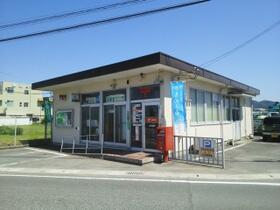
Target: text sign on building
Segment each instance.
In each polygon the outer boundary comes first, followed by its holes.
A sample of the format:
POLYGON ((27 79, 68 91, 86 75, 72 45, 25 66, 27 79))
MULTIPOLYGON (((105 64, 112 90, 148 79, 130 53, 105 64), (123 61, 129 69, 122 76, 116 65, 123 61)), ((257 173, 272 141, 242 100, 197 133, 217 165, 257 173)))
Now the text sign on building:
POLYGON ((212 139, 201 139, 200 142, 200 146, 199 153, 201 156, 208 157, 214 157, 215 153, 215 141, 212 139))
POLYGON ((177 135, 186 135, 186 125, 187 127, 186 120, 186 105, 185 101, 186 95, 186 86, 185 82, 181 81, 172 81, 174 82, 170 82, 171 91, 172 103, 172 112, 173 118, 174 134, 177 135))

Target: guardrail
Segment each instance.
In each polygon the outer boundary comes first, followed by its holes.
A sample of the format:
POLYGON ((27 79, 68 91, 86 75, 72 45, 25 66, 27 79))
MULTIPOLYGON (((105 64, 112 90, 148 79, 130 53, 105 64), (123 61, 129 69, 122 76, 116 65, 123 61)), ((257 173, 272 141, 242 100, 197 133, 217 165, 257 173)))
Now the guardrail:
POLYGON ((222 138, 205 137, 185 136, 174 136, 174 149, 171 154, 171 159, 176 160, 184 161, 184 162, 197 164, 225 168, 224 142, 222 138))

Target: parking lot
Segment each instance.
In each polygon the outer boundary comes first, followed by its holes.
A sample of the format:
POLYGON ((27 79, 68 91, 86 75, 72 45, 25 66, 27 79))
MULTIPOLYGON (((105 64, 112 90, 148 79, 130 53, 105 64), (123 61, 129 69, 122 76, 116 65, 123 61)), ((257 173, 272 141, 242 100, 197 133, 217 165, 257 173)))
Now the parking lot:
POLYGON ((177 162, 171 162, 160 164, 152 163, 141 166, 132 165, 104 160, 100 159, 61 153, 54 151, 29 147, 13 149, 0 150, 0 173, 31 173, 40 174, 95 175, 142 175, 153 176, 170 177, 175 176, 185 178, 197 176, 207 178, 225 175, 226 176, 235 175, 240 177, 245 176, 264 178, 265 177, 277 177, 280 173, 280 143, 265 142, 259 141, 252 141, 234 148, 229 148, 226 152, 226 168, 222 169, 189 164, 177 162))

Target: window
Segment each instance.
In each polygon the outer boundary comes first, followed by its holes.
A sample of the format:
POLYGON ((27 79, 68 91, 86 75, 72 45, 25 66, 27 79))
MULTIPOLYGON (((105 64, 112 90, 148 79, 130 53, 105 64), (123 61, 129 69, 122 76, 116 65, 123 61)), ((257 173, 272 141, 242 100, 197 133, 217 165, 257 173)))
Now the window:
POLYGON ((224 96, 223 99, 223 104, 224 108, 223 119, 225 121, 229 121, 231 120, 230 111, 230 98, 226 96, 224 96))
POLYGON ((197 120, 198 122, 202 122, 205 121, 205 113, 204 98, 204 92, 202 91, 197 90, 196 94, 197 92, 197 120))
POLYGON ((219 110, 219 95, 215 93, 213 93, 213 121, 219 121, 219 113, 220 115, 219 110))
POLYGON ((29 90, 24 90, 24 94, 27 95, 29 94, 29 90))
POLYGON ((22 107, 22 102, 20 102, 19 105, 19 107, 22 107))
POLYGON ((112 102, 110 103, 117 102, 122 102, 126 101, 126 90, 124 89, 120 90, 108 91, 104 91, 103 94, 103 102, 105 103, 112 102))
POLYGON ((14 87, 7 87, 6 89, 7 93, 14 93, 14 87))
POLYGON ((37 106, 39 107, 43 107, 43 101, 39 100, 37 102, 37 106))
POLYGON ((0 106, 2 106, 2 100, 0 100, 0 106))
POLYGON ((160 98, 160 86, 158 85, 150 85, 148 86, 134 87, 130 89, 130 94, 131 100, 140 100, 147 99, 160 98))
MULTIPOLYGON (((192 122, 208 122, 219 121, 220 112, 220 95, 218 94, 199 90, 192 89, 190 90, 191 106, 191 110, 192 122)), ((229 108, 229 99, 227 98, 227 107, 229 108)), ((229 117, 230 115, 230 110, 228 109, 227 111, 228 115, 229 117)))
POLYGON ((55 123, 56 127, 72 127, 73 125, 73 110, 60 110, 56 112, 55 119, 55 123))
POLYGON ((24 102, 24 107, 28 107, 28 102, 24 102))
POLYGON ((196 94, 196 90, 192 89, 190 90, 191 104, 191 121, 193 122, 197 122, 197 101, 196 94))
POLYGON ((100 94, 98 93, 92 93, 88 94, 83 94, 82 97, 82 102, 83 106, 85 104, 96 104, 100 103, 100 94))
POLYGON ((206 92, 205 95, 205 100, 207 108, 207 116, 206 120, 209 121, 213 121, 213 100, 212 93, 208 92, 206 92))
POLYGON ((14 103, 12 100, 7 100, 6 103, 7 107, 12 107, 14 103))
POLYGON ((232 109, 232 120, 235 121, 239 121, 241 120, 240 105, 240 99, 236 97, 232 97, 231 101, 232 109))

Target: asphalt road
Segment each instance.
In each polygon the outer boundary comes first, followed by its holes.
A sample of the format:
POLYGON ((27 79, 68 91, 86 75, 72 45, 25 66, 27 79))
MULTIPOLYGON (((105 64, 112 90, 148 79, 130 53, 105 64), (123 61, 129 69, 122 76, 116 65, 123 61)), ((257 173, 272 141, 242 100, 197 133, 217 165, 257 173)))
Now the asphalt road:
POLYGON ((12 177, 0 176, 0 209, 68 209, 123 209, 154 209, 172 209, 176 210, 183 209, 205 209, 209 210, 213 209, 230 210, 230 209, 247 210, 253 209, 278 210, 280 205, 280 186, 274 186, 238 184, 188 183, 156 182, 152 182, 135 180, 131 181, 123 180, 102 180, 71 178, 62 178, 28 177, 29 175, 21 177, 12 177))

